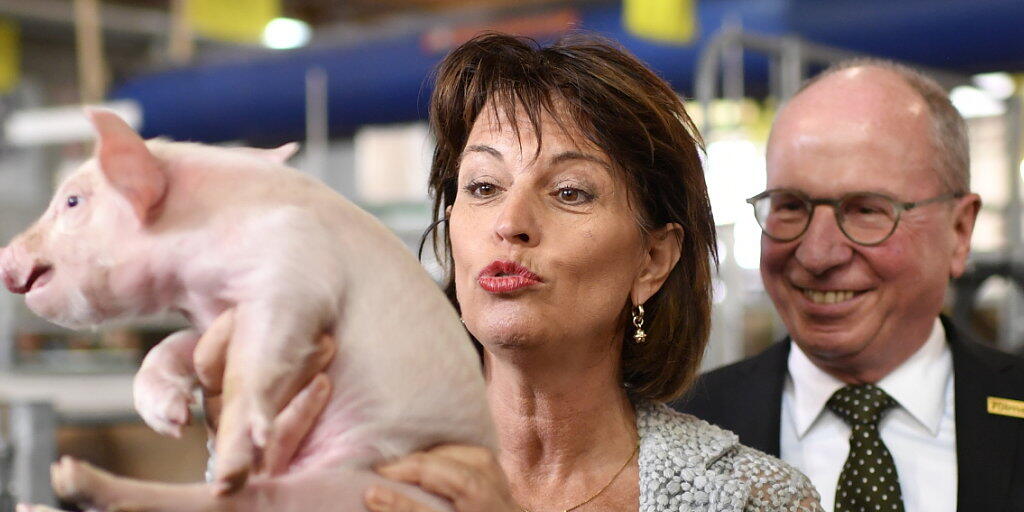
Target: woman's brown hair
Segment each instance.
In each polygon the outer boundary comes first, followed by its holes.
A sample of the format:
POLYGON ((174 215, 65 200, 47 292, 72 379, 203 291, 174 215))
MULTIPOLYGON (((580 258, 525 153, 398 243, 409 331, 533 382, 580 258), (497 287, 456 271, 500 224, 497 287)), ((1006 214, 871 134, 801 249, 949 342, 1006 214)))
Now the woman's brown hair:
MULTIPOLYGON (((544 111, 564 127, 569 122, 593 144, 608 155, 628 185, 640 229, 645 234, 670 222, 682 225, 681 258, 659 291, 644 304, 647 343, 633 343, 631 329, 626 329, 621 362, 622 377, 632 397, 664 401, 680 396, 695 379, 710 331, 713 265, 718 262, 715 230, 700 157, 702 142, 682 103, 668 84, 635 58, 608 41, 594 36, 574 34, 544 48, 530 39, 486 32, 457 47, 440 63, 430 106, 430 125, 437 142, 429 180, 436 230, 432 235, 436 256, 446 270, 445 292, 457 308, 448 227, 443 214, 454 203, 461 155, 474 122, 489 101, 506 116, 511 125, 517 128, 516 111, 524 112, 540 141, 541 116, 544 111)), ((627 304, 623 313, 624 326, 631 305, 627 304)))

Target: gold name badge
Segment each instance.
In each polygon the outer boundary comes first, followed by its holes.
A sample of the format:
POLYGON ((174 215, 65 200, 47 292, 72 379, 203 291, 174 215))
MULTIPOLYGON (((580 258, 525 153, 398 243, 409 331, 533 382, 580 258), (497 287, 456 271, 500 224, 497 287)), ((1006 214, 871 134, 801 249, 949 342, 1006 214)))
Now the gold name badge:
POLYGON ((988 413, 993 414, 1020 418, 1024 419, 1024 401, 1015 400, 990 396, 987 400, 987 407, 988 413))

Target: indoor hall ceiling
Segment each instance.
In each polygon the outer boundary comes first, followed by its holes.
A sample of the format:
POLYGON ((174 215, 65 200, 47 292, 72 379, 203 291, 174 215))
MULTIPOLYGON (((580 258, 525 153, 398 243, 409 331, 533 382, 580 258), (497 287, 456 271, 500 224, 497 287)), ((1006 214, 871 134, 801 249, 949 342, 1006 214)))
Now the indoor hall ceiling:
MULTIPOLYGON (((358 43, 366 39, 423 30, 427 27, 447 23, 481 22, 508 14, 556 9, 562 6, 607 3, 611 0, 282 0, 282 15, 301 19, 313 27, 313 45, 332 46, 358 43)), ((19 25, 22 75, 45 89, 44 96, 61 103, 76 96, 77 72, 73 0, 0 0, 0 17, 14 20, 19 25)), ((181 65, 170 60, 168 54, 171 0, 99 0, 102 22, 105 71, 110 85, 137 74, 181 65)), ((231 60, 264 54, 270 50, 258 46, 223 43, 199 37, 197 41, 195 61, 231 60)))
MULTIPOLYGON (((436 13, 454 9, 479 8, 502 8, 572 3, 564 0, 282 0, 282 9, 285 16, 301 19, 315 27, 376 18, 399 14, 422 12, 436 13)), ((171 0, 102 0, 107 4, 153 9, 167 11, 171 0)))

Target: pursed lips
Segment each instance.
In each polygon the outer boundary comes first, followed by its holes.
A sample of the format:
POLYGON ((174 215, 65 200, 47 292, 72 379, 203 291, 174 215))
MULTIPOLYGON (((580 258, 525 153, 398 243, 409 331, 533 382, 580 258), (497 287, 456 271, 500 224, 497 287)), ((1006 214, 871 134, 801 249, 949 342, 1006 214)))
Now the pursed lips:
POLYGON ((486 267, 477 275, 477 282, 487 291, 493 293, 505 293, 514 291, 541 283, 542 279, 524 266, 516 262, 496 260, 486 267))

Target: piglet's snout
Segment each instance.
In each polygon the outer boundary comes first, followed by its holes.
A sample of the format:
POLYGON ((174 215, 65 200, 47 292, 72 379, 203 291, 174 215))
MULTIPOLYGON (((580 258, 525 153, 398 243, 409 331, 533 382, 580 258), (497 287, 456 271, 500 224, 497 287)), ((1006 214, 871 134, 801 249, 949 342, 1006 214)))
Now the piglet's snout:
POLYGON ((31 261, 30 259, 17 257, 16 248, 13 244, 5 248, 0 248, 0 276, 6 288, 13 293, 22 294, 28 292, 37 279, 51 270, 52 266, 39 262, 31 261))
POLYGON ((15 290, 19 284, 16 275, 17 274, 11 253, 9 248, 0 247, 0 278, 8 290, 16 293, 15 290))

